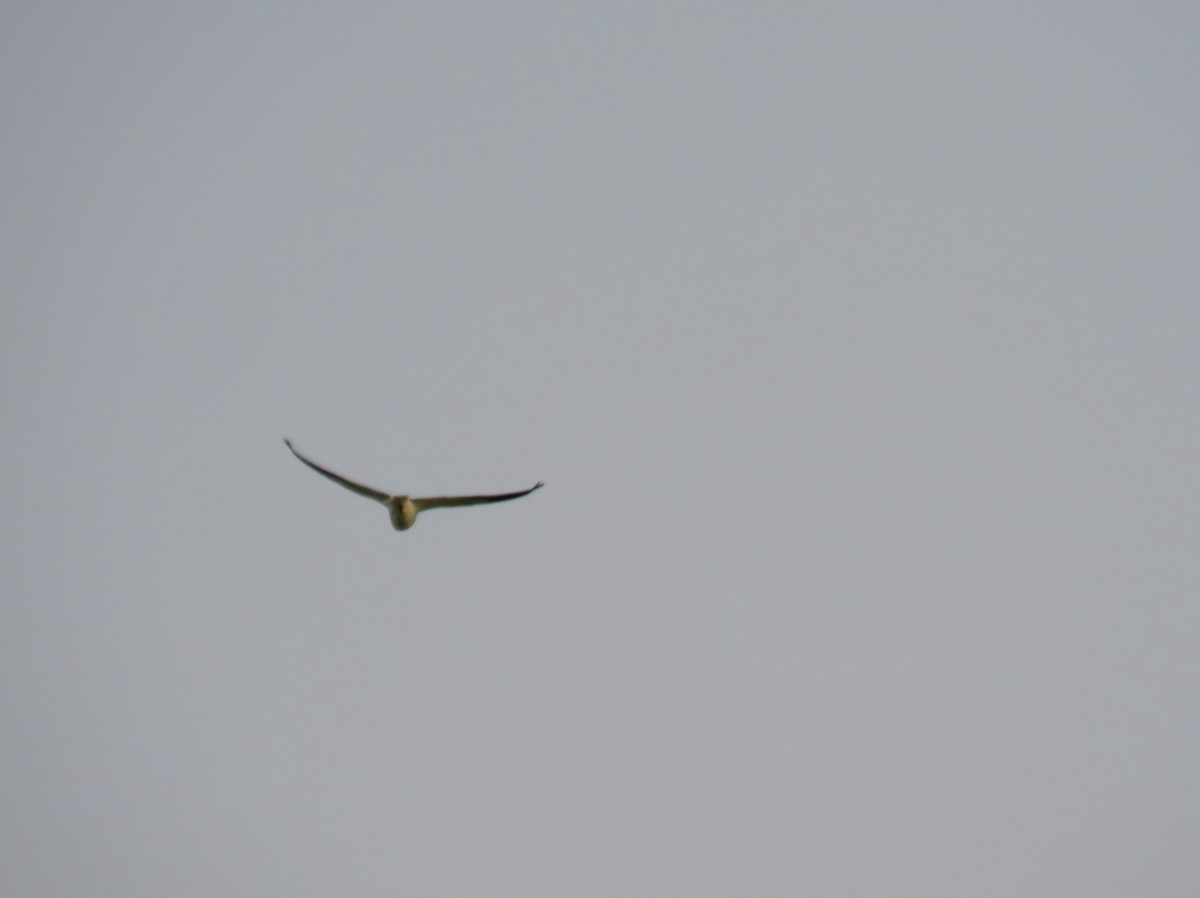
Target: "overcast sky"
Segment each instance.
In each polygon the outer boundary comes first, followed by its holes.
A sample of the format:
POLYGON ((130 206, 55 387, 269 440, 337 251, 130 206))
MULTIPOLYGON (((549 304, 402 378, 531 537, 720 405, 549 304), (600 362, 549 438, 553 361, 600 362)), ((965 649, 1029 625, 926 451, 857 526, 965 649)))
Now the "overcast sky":
POLYGON ((1200 13, 1193 3, 153 3, 11 2, 0 15, 0 421, 2 891, 24 898, 700 896, 1123 897, 1200 895, 1200 13), (286 452, 284 435, 319 462, 385 490, 421 494, 547 488, 511 504, 429 511, 410 532, 392 532, 384 509, 313 474, 286 452))

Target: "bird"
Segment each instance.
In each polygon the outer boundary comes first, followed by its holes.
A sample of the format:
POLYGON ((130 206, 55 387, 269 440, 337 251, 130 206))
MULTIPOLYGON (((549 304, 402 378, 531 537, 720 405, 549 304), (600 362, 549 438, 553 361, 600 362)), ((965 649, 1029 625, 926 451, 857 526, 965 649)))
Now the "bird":
POLYGON ((393 528, 398 531, 407 530, 413 526, 419 512, 434 508, 477 505, 511 500, 525 496, 544 486, 544 482, 539 481, 535 486, 521 491, 498 494, 416 498, 400 494, 391 494, 353 481, 319 465, 307 458, 296 449, 289 438, 283 438, 287 447, 302 463, 318 473, 351 491, 384 504, 388 509, 393 528))

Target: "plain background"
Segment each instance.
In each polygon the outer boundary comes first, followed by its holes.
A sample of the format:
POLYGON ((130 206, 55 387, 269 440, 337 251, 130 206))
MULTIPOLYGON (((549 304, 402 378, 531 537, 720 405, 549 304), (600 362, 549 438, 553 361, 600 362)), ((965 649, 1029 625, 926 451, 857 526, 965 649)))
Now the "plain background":
POLYGON ((148 3, 10 2, 1 15, 0 512, 3 821, 0 872, 8 896, 60 896, 1195 896, 1200 890, 1200 363, 1199 13, 1193 3, 148 3), (373 485, 414 495, 547 487, 519 503, 427 513, 411 532, 393 533, 384 510, 312 474, 286 452, 284 435, 317 460, 373 485))

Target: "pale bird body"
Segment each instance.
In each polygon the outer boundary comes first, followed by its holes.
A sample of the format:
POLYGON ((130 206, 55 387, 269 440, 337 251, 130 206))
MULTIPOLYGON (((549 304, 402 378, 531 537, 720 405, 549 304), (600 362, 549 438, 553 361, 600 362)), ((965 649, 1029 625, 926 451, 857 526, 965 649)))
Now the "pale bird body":
POLYGON ((304 464, 313 470, 349 490, 384 504, 388 509, 392 526, 397 530, 406 530, 412 527, 419 513, 432 508, 475 505, 505 501, 522 497, 542 487, 542 481, 527 490, 501 494, 415 498, 406 495, 390 494, 348 479, 311 461, 296 450, 289 439, 285 438, 284 442, 292 453, 304 464))

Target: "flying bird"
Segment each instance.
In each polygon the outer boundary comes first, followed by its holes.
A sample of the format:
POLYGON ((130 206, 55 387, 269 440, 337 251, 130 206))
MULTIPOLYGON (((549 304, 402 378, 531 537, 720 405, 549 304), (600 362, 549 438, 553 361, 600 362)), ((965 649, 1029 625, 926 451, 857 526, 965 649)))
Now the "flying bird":
POLYGON ((382 503, 388 508, 392 525, 397 530, 406 530, 413 526, 419 512, 432 508, 475 505, 499 502, 520 498, 542 487, 544 483, 539 481, 535 486, 522 491, 500 494, 415 498, 405 495, 389 494, 346 478, 313 462, 297 451, 290 440, 285 437, 284 442, 292 453, 305 465, 338 484, 358 494, 382 503))

